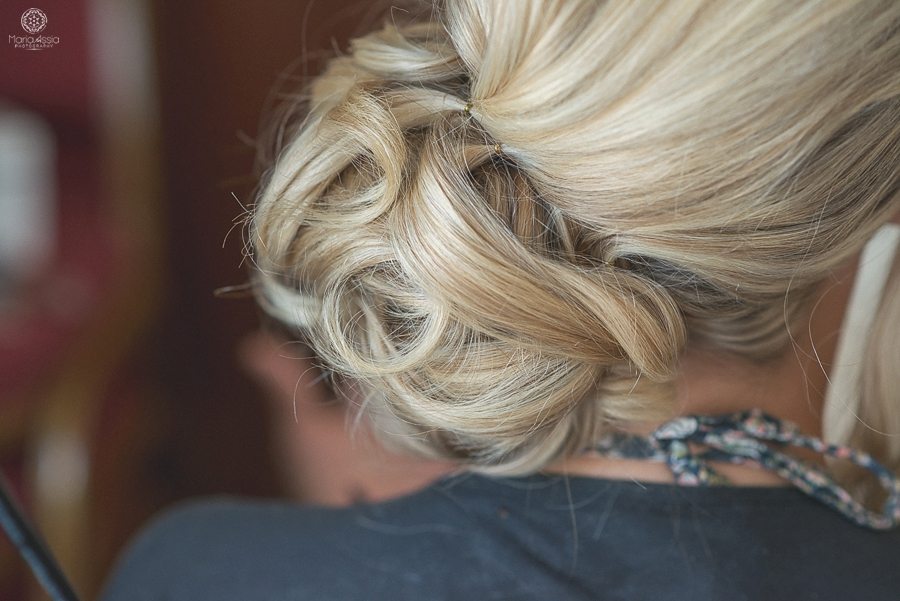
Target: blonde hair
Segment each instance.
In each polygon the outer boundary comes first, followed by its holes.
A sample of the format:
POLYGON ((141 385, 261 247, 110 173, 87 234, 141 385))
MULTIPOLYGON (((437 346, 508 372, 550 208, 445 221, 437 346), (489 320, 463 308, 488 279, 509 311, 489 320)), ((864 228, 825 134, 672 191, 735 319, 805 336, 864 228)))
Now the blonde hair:
MULTIPOLYGON (((351 41, 349 52, 332 59, 278 133, 285 140, 261 187, 251 226, 259 299, 272 315, 299 328, 326 366, 359 387, 363 410, 377 421, 387 442, 489 473, 526 474, 587 446, 611 423, 671 416, 677 361, 687 347, 714 348, 757 363, 779 356, 799 332, 817 286, 900 207, 900 2, 882 1, 645 2, 446 0, 428 17, 398 26, 396 11, 380 30, 351 41)), ((897 368, 887 368, 900 354, 896 335, 873 341, 861 390, 860 420, 875 419, 882 430, 900 433, 897 368)), ((862 427, 852 435, 897 469, 900 452, 862 427)), ((900 323, 897 285, 874 329, 900 323)))

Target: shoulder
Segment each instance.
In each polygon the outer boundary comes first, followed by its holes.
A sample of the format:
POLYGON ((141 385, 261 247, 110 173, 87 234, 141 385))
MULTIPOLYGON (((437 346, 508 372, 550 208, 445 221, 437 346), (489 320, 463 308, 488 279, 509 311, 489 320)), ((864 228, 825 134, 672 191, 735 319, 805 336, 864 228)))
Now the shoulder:
MULTIPOLYGON (((316 552, 322 557, 333 551, 328 542, 321 540, 321 533, 332 531, 345 525, 339 512, 223 497, 217 497, 183 503, 165 511, 148 523, 126 548, 106 586, 103 599, 107 601, 165 599, 238 599, 239 582, 256 573, 263 583, 268 572, 275 574, 289 567, 295 571, 309 565, 316 552), (296 533, 297 524, 302 524, 300 538, 296 533)), ((270 582, 270 588, 278 585, 270 582)))
POLYGON ((392 598, 418 598, 423 591, 413 592, 425 582, 453 589, 453 576, 446 568, 454 563, 479 562, 478 531, 462 510, 447 497, 431 488, 391 502, 338 508, 303 506, 292 503, 220 497, 180 504, 153 519, 128 546, 107 583, 103 601, 134 601, 196 599, 318 599, 322 598, 369 599, 375 589, 392 598))
POLYGON ((410 599, 587 599, 609 590, 630 591, 624 598, 808 598, 815 593, 821 598, 895 599, 900 581, 897 556, 900 532, 865 531, 797 490, 786 488, 683 487, 581 478, 536 477, 513 479, 470 477, 442 480, 417 493, 388 502, 333 509, 280 502, 217 498, 179 505, 153 520, 129 546, 107 584, 103 601, 197 600, 410 599))

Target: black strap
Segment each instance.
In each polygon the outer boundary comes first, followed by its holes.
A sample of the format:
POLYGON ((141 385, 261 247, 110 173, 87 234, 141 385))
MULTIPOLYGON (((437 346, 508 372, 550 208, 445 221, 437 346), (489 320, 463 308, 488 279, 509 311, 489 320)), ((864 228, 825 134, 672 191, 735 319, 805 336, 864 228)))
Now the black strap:
POLYGON ((23 513, 15 501, 4 476, 0 472, 0 524, 18 551, 25 560, 40 583, 54 601, 79 601, 77 596, 43 541, 35 529, 30 526, 23 513))

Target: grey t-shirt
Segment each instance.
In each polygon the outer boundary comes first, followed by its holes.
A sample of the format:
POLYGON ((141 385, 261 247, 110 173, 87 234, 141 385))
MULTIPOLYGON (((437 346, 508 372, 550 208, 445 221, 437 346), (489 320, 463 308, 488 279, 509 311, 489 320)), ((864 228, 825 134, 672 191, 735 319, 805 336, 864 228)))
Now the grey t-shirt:
POLYGON ((792 487, 684 487, 590 478, 537 475, 518 478, 492 478, 469 474, 446 477, 414 494, 386 502, 334 509, 275 502, 218 498, 183 505, 159 516, 130 544, 107 583, 102 601, 166 601, 441 600, 730 600, 900 600, 900 528, 885 532, 868 531, 792 487))

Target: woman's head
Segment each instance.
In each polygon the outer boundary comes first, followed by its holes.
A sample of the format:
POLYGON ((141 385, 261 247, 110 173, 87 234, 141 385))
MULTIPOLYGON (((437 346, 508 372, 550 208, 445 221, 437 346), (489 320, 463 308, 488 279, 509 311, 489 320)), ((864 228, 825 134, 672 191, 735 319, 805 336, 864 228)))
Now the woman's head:
POLYGON ((279 319, 300 329, 327 366, 356 385, 363 404, 394 442, 432 456, 457 459, 483 470, 513 473, 533 470, 589 444, 610 422, 664 417, 673 410, 673 383, 680 356, 689 348, 720 349, 738 359, 761 362, 781 355, 799 329, 817 285, 899 209, 900 170, 900 4, 893 2, 747 2, 743 3, 447 0, 426 18, 384 28, 356 40, 312 84, 275 162, 263 182, 251 228, 261 302, 279 319))

